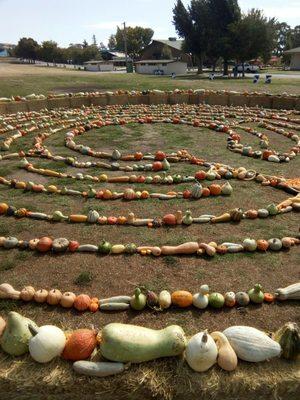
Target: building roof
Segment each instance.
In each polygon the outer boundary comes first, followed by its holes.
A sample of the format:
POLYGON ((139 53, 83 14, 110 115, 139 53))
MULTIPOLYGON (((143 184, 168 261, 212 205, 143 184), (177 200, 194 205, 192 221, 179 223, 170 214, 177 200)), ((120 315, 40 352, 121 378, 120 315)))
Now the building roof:
POLYGON ((185 40, 163 40, 155 39, 151 42, 158 42, 173 48, 177 50, 182 50, 182 45, 184 41, 185 40))
POLYGON ((96 64, 94 65, 99 64, 112 64, 112 61, 100 60, 91 60, 83 63, 84 64, 96 64))
POLYGON ((286 54, 293 54, 300 53, 300 47, 298 47, 296 48, 291 49, 283 52, 286 54))
POLYGON ((176 62, 185 63, 185 64, 187 63, 183 61, 173 60, 174 59, 162 60, 151 59, 149 60, 143 60, 135 62, 135 64, 160 64, 164 63, 164 64, 168 63, 172 63, 176 62))

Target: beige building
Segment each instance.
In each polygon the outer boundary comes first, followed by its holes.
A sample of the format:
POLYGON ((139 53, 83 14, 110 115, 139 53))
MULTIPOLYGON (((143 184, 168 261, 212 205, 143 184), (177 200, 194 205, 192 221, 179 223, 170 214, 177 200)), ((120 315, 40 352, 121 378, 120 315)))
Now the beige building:
POLYGON ((187 62, 180 61, 174 60, 142 60, 135 63, 136 73, 143 74, 159 75, 186 74, 187 68, 187 62))
POLYGON ((99 71, 103 72, 112 71, 114 70, 114 67, 113 62, 109 61, 98 61, 90 60, 92 61, 84 62, 84 69, 88 71, 95 72, 99 72, 99 71))
POLYGON ((284 52, 286 54, 291 56, 290 67, 291 70, 300 70, 300 47, 296 47, 298 48, 291 49, 284 52))

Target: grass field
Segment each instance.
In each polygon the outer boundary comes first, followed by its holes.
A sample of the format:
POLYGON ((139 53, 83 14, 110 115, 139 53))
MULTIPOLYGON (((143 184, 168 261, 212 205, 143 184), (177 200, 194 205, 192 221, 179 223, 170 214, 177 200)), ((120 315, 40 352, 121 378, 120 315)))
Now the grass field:
MULTIPOLYGON (((256 283, 261 283, 265 291, 273 292, 277 288, 293 283, 300 278, 300 247, 281 252, 230 254, 208 258, 186 257, 143 258, 139 255, 107 257, 78 253, 68 256, 44 255, 18 250, 8 251, 0 250, 0 283, 5 281, 20 289, 27 284, 37 288, 53 288, 96 296, 100 298, 123 294, 131 294, 136 286, 144 286, 155 291, 184 289, 196 293, 202 284, 207 283, 213 291, 222 292, 247 290, 256 283)), ((203 397, 210 399, 297 399, 299 392, 299 363, 290 363, 280 359, 258 364, 240 362, 236 371, 229 374, 216 367, 203 374, 194 373, 181 359, 167 359, 131 366, 123 375, 102 379, 91 379, 75 375, 69 362, 56 360, 46 365, 35 364, 29 356, 14 360, 0 352, 0 396, 5 393, 5 399, 40 399, 41 392, 46 399, 121 399, 194 400, 203 397)), ((0 236, 14 236, 25 240, 42 236, 65 237, 87 243, 97 244, 104 238, 114 243, 161 244, 173 245, 186 241, 242 241, 245 237, 266 238, 296 235, 299 231, 299 215, 294 212, 266 219, 246 220, 238 224, 210 224, 156 229, 89 224, 52 223, 35 220, 0 216, 0 236)), ((99 329, 111 322, 129 323, 160 329, 172 324, 180 324, 188 336, 207 328, 210 332, 234 325, 248 325, 270 332, 289 321, 300 322, 298 302, 284 302, 277 304, 218 310, 208 309, 202 312, 194 308, 183 310, 174 308, 162 313, 152 311, 113 313, 80 313, 50 306, 0 300, 0 315, 6 316, 10 310, 15 310, 32 319, 39 325, 56 324, 66 330, 94 326, 99 329)), ((181 125, 162 124, 113 126, 90 131, 76 138, 76 142, 104 151, 111 151, 116 148, 125 153, 136 152, 174 151, 184 148, 208 160, 287 177, 299 176, 300 164, 299 157, 289 163, 275 164, 241 156, 225 149, 227 136, 207 129, 181 125)), ((194 216, 205 214, 220 214, 225 210, 241 206, 243 210, 261 208, 273 202, 277 203, 288 197, 284 192, 252 182, 230 180, 234 193, 229 197, 204 198, 197 201, 172 200, 167 202, 155 200, 125 202, 120 200, 104 202, 94 199, 25 192, 0 185, 0 202, 6 202, 16 207, 49 213, 60 210, 65 214, 86 213, 91 209, 97 210, 100 215, 123 215, 130 211, 141 217, 159 217, 170 212, 191 210, 194 216)), ((167 78, 117 74, 91 74, 83 72, 72 73, 24 66, 24 74, 19 74, 18 66, 13 68, 0 83, 0 95, 42 93, 52 90, 124 89, 147 88, 204 87, 218 89, 250 90, 254 86, 249 82, 233 81, 171 80, 167 78)), ((82 190, 88 186, 88 182, 67 179, 49 178, 19 169, 19 160, 4 161, 0 161, 0 176, 62 187, 66 186, 82 190)), ((36 166, 74 174, 80 172, 98 175, 106 171, 96 168, 81 171, 61 163, 32 157, 31 162, 36 166)), ((59 155, 74 156, 74 152, 64 146, 64 131, 51 136, 45 143, 50 151, 59 155)), ((292 144, 286 138, 273 132, 262 130, 269 136, 272 148, 286 152, 292 144)), ((295 80, 287 80, 266 88, 275 93, 285 91, 300 93, 295 80)), ((33 146, 34 132, 13 143, 9 152, 27 150, 33 146)), ((187 164, 172 164, 171 173, 194 174, 198 167, 187 164)), ((136 184, 134 188, 166 192, 167 190, 188 188, 188 184, 166 187, 136 184)), ((239 130, 243 142, 259 149, 258 138, 239 130)), ((120 184, 109 184, 110 188, 120 191, 127 186, 120 184)), ((90 161, 90 157, 80 155, 79 160, 90 161)), ((99 183, 93 186, 97 189, 103 186, 99 183)), ((254 87, 265 91, 265 86, 254 87)), ((203 185, 208 186, 210 182, 204 181, 203 185)))
POLYGON ((2 77, 0 88, 0 97, 15 95, 25 95, 30 93, 45 94, 49 92, 82 91, 99 91, 123 89, 132 90, 152 89, 171 90, 177 88, 181 89, 196 88, 200 88, 216 90, 254 91, 278 94, 285 92, 296 94, 300 94, 300 78, 278 78, 274 77, 271 85, 264 85, 263 80, 256 85, 253 84, 251 78, 226 80, 222 79, 218 79, 211 81, 200 76, 190 75, 179 77, 173 80, 169 77, 151 76, 134 74, 112 73, 96 73, 80 71, 72 71, 55 68, 51 68, 23 65, 0 63, 0 77, 2 77))

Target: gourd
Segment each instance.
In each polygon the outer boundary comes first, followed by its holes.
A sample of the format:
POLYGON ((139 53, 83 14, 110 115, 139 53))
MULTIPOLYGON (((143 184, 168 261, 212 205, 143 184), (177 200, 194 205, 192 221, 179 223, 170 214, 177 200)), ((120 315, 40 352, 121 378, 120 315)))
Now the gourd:
POLYGON ((21 291, 16 291, 11 285, 7 283, 4 283, 0 285, 0 299, 14 299, 16 300, 20 298, 21 291))
POLYGON ((77 296, 74 301, 74 307, 79 311, 84 311, 88 309, 91 302, 91 298, 87 295, 85 294, 81 294, 77 296))
POLYGON ((227 222, 231 221, 231 214, 227 212, 220 215, 221 216, 211 218, 210 221, 212 223, 227 222))
POLYGON ((194 294, 193 297, 193 305, 198 308, 201 309, 205 309, 208 305, 209 302, 208 297, 209 289, 208 285, 202 285, 200 288, 199 293, 194 294))
POLYGON ((167 214, 163 216, 163 223, 167 225, 175 225, 177 224, 177 220, 175 215, 171 214, 167 214))
POLYGON ((281 250, 282 246, 282 244, 281 240, 276 238, 273 238, 268 240, 269 246, 270 249, 274 251, 278 251, 281 250))
POLYGON ((297 282, 297 283, 290 285, 284 288, 280 288, 275 291, 275 295, 278 300, 300 300, 300 282, 297 282))
POLYGON ((236 303, 236 296, 234 292, 226 292, 224 297, 225 301, 225 305, 228 307, 233 307, 236 303))
POLYGON ((282 327, 277 331, 275 333, 274 338, 280 345, 282 349, 282 357, 286 359, 293 360, 297 360, 300 353, 300 332, 299 328, 297 324, 292 322, 288 322, 282 327))
POLYGON ((171 294, 166 290, 164 290, 159 293, 158 300, 159 305, 162 310, 166 309, 170 307, 172 303, 171 294))
POLYGON ((105 326, 102 332, 100 347, 101 354, 106 358, 112 361, 121 362, 127 362, 138 363, 156 359, 156 358, 174 356, 180 355, 184 351, 186 344, 186 340, 184 332, 180 326, 173 325, 161 330, 155 330, 139 326, 116 323, 112 323, 105 326))
POLYGON ((248 251, 252 252, 256 250, 257 246, 256 240, 255 239, 245 238, 243 242, 243 246, 246 251, 248 251))
POLYGON ((185 357, 187 362, 192 369, 198 372, 202 372, 206 371, 213 366, 216 362, 218 354, 218 350, 216 345, 212 337, 206 332, 201 332, 193 336, 188 342, 185 352, 185 357))
POLYGON ((147 306, 149 306, 151 308, 156 308, 156 307, 158 304, 158 297, 156 293, 152 291, 148 290, 147 292, 146 299, 147 306))
POLYGON ((237 356, 235 352, 231 346, 226 336, 221 332, 216 331, 216 332, 211 333, 211 337, 215 340, 218 350, 218 355, 217 362, 220 367, 225 370, 230 372, 236 369, 238 362, 237 356))
POLYGON ((36 247, 36 249, 40 252, 46 252, 50 250, 51 250, 53 241, 52 240, 51 238, 47 237, 42 237, 39 241, 36 247))
POLYGON ((187 242, 177 246, 162 246, 161 249, 161 254, 165 255, 184 254, 192 254, 196 253, 199 248, 199 244, 196 242, 187 242))
POLYGON ((60 300, 60 303, 62 307, 67 308, 71 308, 73 306, 76 296, 74 293, 70 292, 64 292, 60 300))
POLYGON ((191 225, 193 222, 193 218, 191 214, 191 211, 189 210, 188 209, 185 213, 185 214, 182 219, 182 223, 185 225, 191 225))
POLYGON ((202 185, 200 183, 196 183, 192 188, 191 192, 191 196, 195 199, 197 199, 201 198, 202 192, 202 185))
POLYGON ((240 222, 243 217, 243 212, 240 208, 236 208, 230 211, 231 219, 232 221, 236 222, 240 222))
POLYGON ((87 217, 87 221, 90 223, 96 223, 99 217, 100 217, 99 213, 95 210, 90 210, 87 217))
POLYGON ((100 299, 99 302, 100 305, 108 303, 125 303, 129 304, 131 299, 131 297, 129 296, 115 296, 108 298, 104 299, 100 299))
POLYGON ((224 195, 231 195, 233 191, 233 189, 229 182, 226 182, 225 184, 221 186, 221 193, 224 195))
POLYGON ((236 301, 238 305, 243 307, 248 305, 250 301, 249 295, 245 292, 237 292, 235 296, 236 300, 236 301))
POLYGON ((58 253, 63 252, 67 250, 69 245, 69 240, 65 238, 57 238, 53 240, 52 247, 53 252, 58 253))
POLYGON ((255 328, 246 326, 232 326, 223 331, 223 334, 228 338, 229 342, 239 358, 245 361, 254 362, 261 362, 279 356, 281 352, 281 348, 279 344, 270 338, 264 333, 255 328))
POLYGON ((67 338, 66 344, 62 354, 62 357, 67 360, 77 361, 86 359, 90 357, 97 345, 97 333, 95 330, 83 329, 79 329, 72 332, 67 338))
POLYGON ((98 247, 98 251, 102 254, 109 254, 111 251, 112 245, 108 242, 104 240, 102 240, 102 241, 98 247))
POLYGON ((147 300, 146 296, 142 293, 140 288, 136 288, 134 294, 131 299, 130 302, 130 306, 135 310, 141 311, 141 310, 145 308, 147 300))
POLYGON ((50 305, 58 305, 61 299, 62 295, 62 293, 57 289, 53 289, 49 291, 47 298, 47 303, 50 305))
POLYGON ((90 376, 104 377, 114 375, 121 373, 125 370, 125 366, 123 363, 109 362, 100 362, 80 361, 76 361, 73 365, 73 370, 79 374, 90 376))
POLYGON ((193 296, 190 292, 181 290, 180 290, 172 293, 171 297, 172 303, 173 304, 182 308, 184 308, 188 307, 193 304, 193 296))
POLYGON ((40 363, 45 363, 50 362, 54 358, 60 355, 64 349, 66 341, 66 338, 64 332, 56 326, 46 325, 39 328, 29 325, 29 329, 33 336, 32 337, 29 342, 29 351, 32 358, 36 361, 40 363))
POLYGON ((26 286, 21 290, 20 297, 23 301, 30 301, 34 298, 35 290, 32 286, 26 286))
POLYGON ((257 284, 253 287, 255 288, 250 289, 248 292, 249 297, 252 302, 259 304, 259 303, 263 303, 264 299, 264 294, 262 291, 262 286, 259 284, 257 284))
POLYGON ((224 306, 225 300, 222 294, 218 293, 215 292, 210 294, 208 299, 209 301, 209 305, 215 308, 222 308, 224 306))
POLYGON ((99 306, 100 310, 105 311, 121 311, 128 310, 130 307, 131 306, 127 303, 121 302, 106 302, 108 303, 100 304, 99 306))
POLYGON ((0 341, 2 350, 11 355, 15 356, 19 356, 25 354, 28 350, 29 341, 32 335, 29 329, 29 324, 34 325, 32 326, 37 327, 34 322, 29 319, 22 316, 16 312, 9 312, 8 315, 6 328, 2 336, 0 341))
POLYGON ((48 293, 48 291, 44 289, 39 289, 41 290, 36 291, 34 295, 34 300, 38 303, 43 303, 47 301, 48 293))
POLYGON ((3 247, 7 249, 11 249, 17 247, 18 245, 18 239, 14 237, 9 237, 5 238, 5 239, 3 243, 3 247))

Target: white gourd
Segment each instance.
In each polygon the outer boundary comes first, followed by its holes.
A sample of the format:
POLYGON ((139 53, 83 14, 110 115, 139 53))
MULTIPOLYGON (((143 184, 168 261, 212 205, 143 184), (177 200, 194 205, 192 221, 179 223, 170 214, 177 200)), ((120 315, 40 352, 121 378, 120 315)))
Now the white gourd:
POLYGON ((166 290, 164 290, 160 292, 158 297, 158 301, 161 309, 166 309, 170 307, 172 302, 171 298, 171 294, 166 290))
POLYGON ((208 305, 208 297, 209 289, 208 285, 202 285, 200 288, 199 293, 194 294, 193 297, 193 305, 198 308, 201 309, 205 309, 208 305))
POLYGON ((73 364, 73 368, 77 373, 90 376, 104 377, 121 373, 125 370, 125 366, 123 363, 113 362, 98 362, 82 361, 78 361, 73 364))
POLYGON ((31 326, 29 326, 30 331, 35 335, 30 339, 29 344, 29 351, 32 358, 36 361, 40 363, 45 363, 49 362, 54 358, 60 355, 64 349, 66 341, 66 338, 64 332, 56 326, 46 325, 36 329, 31 326))
POLYGON ((216 363, 217 358, 218 354, 218 350, 216 345, 212 337, 206 332, 201 332, 193 336, 189 341, 186 348, 185 355, 186 360, 192 369, 198 372, 202 372, 206 371, 216 363))
POLYGON ((279 344, 270 338, 263 332, 255 328, 246 326, 232 326, 223 331, 223 334, 228 338, 229 342, 239 358, 245 361, 252 362, 260 362, 268 360, 274 357, 279 356, 281 352, 281 348, 279 344))
POLYGON ((300 282, 297 282, 297 283, 290 285, 284 288, 280 288, 275 291, 275 295, 277 299, 282 300, 300 300, 300 282))

